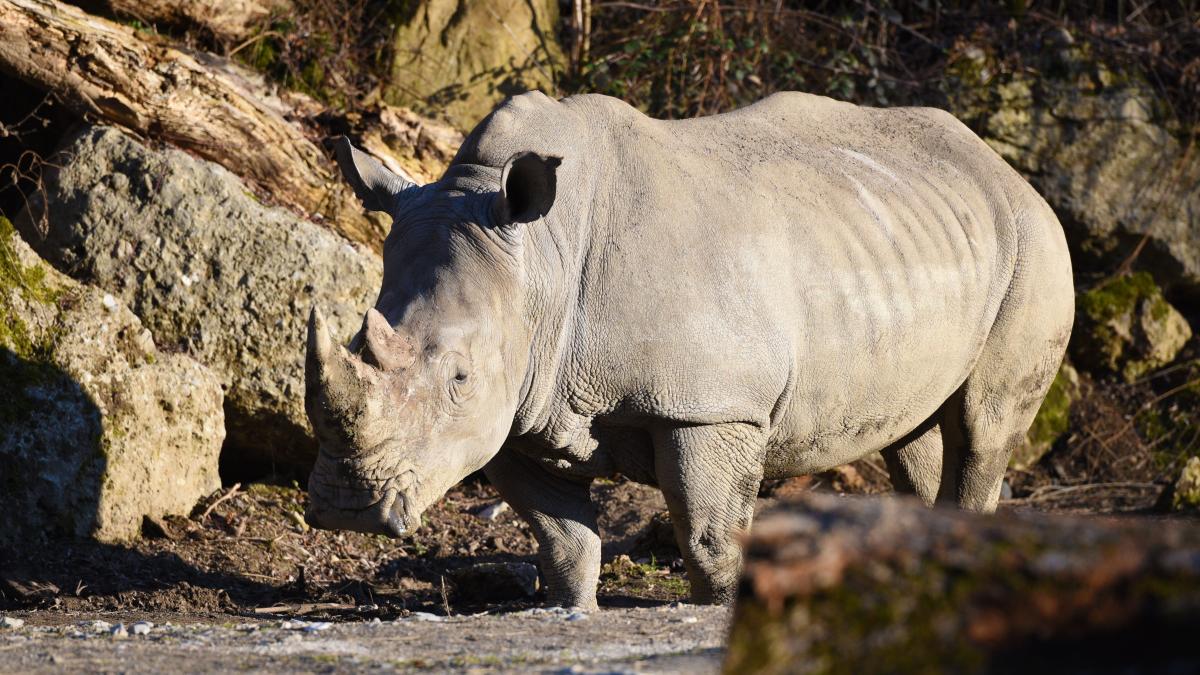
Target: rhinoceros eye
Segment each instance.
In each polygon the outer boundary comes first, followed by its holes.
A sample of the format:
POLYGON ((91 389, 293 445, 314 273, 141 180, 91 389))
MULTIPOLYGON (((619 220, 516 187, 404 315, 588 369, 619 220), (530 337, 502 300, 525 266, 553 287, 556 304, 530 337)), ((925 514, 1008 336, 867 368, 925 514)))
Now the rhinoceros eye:
POLYGON ((448 392, 452 402, 461 403, 472 395, 474 388, 474 382, 470 375, 470 364, 464 356, 456 352, 449 352, 445 358, 445 371, 448 377, 448 392))

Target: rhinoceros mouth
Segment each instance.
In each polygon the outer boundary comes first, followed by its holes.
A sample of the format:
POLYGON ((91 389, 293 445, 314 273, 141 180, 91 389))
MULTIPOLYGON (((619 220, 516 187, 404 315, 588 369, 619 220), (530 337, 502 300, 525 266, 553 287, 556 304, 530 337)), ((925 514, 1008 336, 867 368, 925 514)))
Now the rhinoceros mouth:
POLYGON ((305 514, 305 520, 310 526, 322 529, 355 531, 372 534, 383 534, 393 538, 400 537, 408 531, 408 521, 404 499, 397 490, 388 488, 378 500, 362 508, 345 508, 333 505, 314 492, 305 514))

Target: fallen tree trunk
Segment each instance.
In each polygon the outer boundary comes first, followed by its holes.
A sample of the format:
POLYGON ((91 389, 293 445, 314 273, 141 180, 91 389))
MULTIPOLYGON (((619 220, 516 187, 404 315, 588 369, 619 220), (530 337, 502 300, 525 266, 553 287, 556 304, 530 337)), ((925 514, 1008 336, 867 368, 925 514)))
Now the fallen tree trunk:
POLYGON ((890 499, 851 499, 809 494, 803 500, 762 518, 748 538, 746 564, 731 633, 725 671, 733 673, 820 672, 873 673, 957 672, 1199 672, 1200 652, 1194 645, 1195 626, 1200 625, 1200 526, 1193 522, 1075 518, 1023 513, 986 516, 927 509, 913 501, 890 499))
POLYGON ((288 0, 71 0, 70 3, 87 8, 94 6, 101 7, 103 12, 119 17, 136 19, 148 25, 159 26, 197 27, 209 32, 218 39, 243 40, 255 30, 265 24, 273 12, 283 12, 291 8, 288 0))
POLYGON ((0 0, 0 70, 58 95, 62 103, 82 115, 90 115, 154 139, 161 139, 222 165, 268 193, 276 201, 327 222, 346 237, 379 251, 386 232, 382 221, 369 219, 337 176, 324 153, 295 127, 247 91, 228 69, 209 68, 190 54, 141 39, 134 31, 53 0, 0 0))

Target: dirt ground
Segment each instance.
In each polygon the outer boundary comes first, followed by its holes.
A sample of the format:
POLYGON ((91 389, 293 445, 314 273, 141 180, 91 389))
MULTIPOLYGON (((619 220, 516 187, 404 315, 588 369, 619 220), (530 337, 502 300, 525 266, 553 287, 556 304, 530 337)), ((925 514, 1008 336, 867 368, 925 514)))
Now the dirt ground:
MULTIPOLYGON (((498 563, 489 570, 524 568, 532 578, 535 544, 529 529, 484 481, 466 481, 424 514, 423 526, 406 539, 309 529, 302 519, 307 494, 299 488, 258 484, 225 488, 198 506, 190 517, 145 522, 143 539, 125 546, 72 541, 32 542, 21 550, 0 551, 0 616, 25 622, 23 627, 0 629, 0 671, 73 670, 104 671, 225 670, 232 668, 329 672, 365 669, 503 671, 551 671, 574 667, 576 672, 702 672, 718 669, 728 613, 723 609, 687 606, 687 583, 661 495, 656 489, 622 480, 597 482, 593 496, 602 506, 603 567, 598 599, 603 610, 586 616, 538 609, 543 594, 502 575, 472 581, 459 572, 480 563, 498 563), (131 633, 137 621, 154 624, 147 635, 131 633)), ((759 509, 795 493, 815 489, 846 493, 877 493, 891 489, 879 457, 819 475, 764 483, 759 509)), ((1035 485, 1002 506, 1070 510, 1083 497, 1113 512, 1129 505, 1101 490, 1080 492, 1064 503, 1035 485)))

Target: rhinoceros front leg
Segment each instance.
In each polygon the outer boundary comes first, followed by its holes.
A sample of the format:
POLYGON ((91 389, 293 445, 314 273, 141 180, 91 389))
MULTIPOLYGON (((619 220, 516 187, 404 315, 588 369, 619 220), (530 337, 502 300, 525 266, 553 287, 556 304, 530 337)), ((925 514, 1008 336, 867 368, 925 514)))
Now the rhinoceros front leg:
POLYGON ((734 599, 741 563, 741 551, 736 537, 749 527, 762 475, 765 444, 760 431, 751 425, 737 424, 680 427, 660 431, 655 438, 655 471, 666 501, 688 573, 693 601, 699 603, 729 603, 734 599))
POLYGON ((590 496, 590 481, 573 480, 551 473, 535 462, 506 446, 484 468, 485 474, 504 498, 522 518, 529 522, 539 545, 539 558, 549 604, 567 607, 596 608, 596 590, 600 569, 601 547, 595 508, 590 496))

